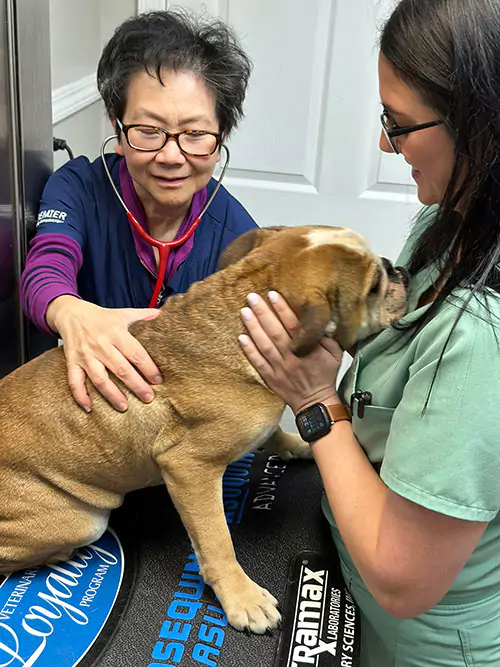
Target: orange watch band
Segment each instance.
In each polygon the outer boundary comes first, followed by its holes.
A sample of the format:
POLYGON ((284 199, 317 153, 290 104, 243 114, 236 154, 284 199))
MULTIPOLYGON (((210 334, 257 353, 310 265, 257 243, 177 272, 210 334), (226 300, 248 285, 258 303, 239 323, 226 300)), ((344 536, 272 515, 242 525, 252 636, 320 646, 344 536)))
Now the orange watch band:
POLYGON ((349 407, 342 404, 336 404, 334 405, 325 405, 331 420, 333 424, 340 421, 352 421, 352 417, 351 412, 349 407))

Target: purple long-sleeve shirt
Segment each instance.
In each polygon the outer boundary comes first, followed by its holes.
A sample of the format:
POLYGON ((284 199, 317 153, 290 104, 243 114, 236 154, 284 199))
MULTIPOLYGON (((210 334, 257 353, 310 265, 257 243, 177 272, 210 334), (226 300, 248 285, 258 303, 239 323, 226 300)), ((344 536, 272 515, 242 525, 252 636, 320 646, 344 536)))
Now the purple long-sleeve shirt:
POLYGON ((26 265, 21 278, 21 300, 25 314, 42 330, 49 333, 54 333, 47 325, 45 317, 48 306, 53 299, 63 295, 70 295, 78 297, 77 274, 83 262, 82 251, 77 241, 70 237, 63 234, 39 234, 32 240, 27 258, 26 265))
MULTIPOLYGON (((21 299, 25 314, 43 331, 53 333, 46 323, 46 311, 51 301, 62 295, 71 295, 79 298, 77 276, 84 260, 81 245, 64 231, 65 218, 61 223, 61 233, 51 233, 37 234, 32 241, 21 280, 21 299)), ((137 195, 125 161, 122 160, 119 167, 119 178, 121 193, 126 205, 141 225, 147 231, 147 218, 143 207, 137 195)), ((152 248, 132 226, 132 232, 137 255, 153 276, 157 277, 157 268, 152 248)), ((194 235, 181 247, 171 249, 168 260, 165 282, 168 282, 191 251, 194 243, 194 235)), ((207 189, 205 187, 194 195, 191 207, 179 229, 176 238, 182 236, 202 210, 207 200, 207 189)), ((50 210, 41 212, 39 219, 39 225, 52 216, 61 216, 59 211, 50 210)), ((109 197, 115 196, 110 185, 109 197)), ((84 213, 79 213, 84 218, 84 213)))

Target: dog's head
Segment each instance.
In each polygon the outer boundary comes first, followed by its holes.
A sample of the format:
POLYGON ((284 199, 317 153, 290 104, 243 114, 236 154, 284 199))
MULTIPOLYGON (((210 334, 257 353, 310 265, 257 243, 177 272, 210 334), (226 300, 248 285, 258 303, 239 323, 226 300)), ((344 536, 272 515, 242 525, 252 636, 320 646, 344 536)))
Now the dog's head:
POLYGON ((310 353, 325 335, 336 339, 345 350, 356 342, 387 327, 405 314, 407 305, 407 278, 403 269, 393 267, 389 261, 374 254, 360 235, 348 229, 322 226, 255 229, 241 236, 230 245, 221 259, 219 269, 241 262, 242 271, 267 271, 270 280, 266 281, 288 301, 298 317, 299 325, 292 334, 293 350, 297 356, 304 356, 310 353))

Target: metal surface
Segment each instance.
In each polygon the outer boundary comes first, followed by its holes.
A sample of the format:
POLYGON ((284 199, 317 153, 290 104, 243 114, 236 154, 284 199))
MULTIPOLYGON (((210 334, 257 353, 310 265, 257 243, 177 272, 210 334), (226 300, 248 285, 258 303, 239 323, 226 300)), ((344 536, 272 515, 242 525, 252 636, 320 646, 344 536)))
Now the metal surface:
POLYGON ((49 0, 0 0, 0 13, 3 29, 0 33, 0 293, 0 376, 6 374, 48 346, 47 340, 26 324, 19 302, 19 279, 27 249, 28 239, 34 228, 36 211, 43 186, 52 169, 52 118, 50 60, 49 0))

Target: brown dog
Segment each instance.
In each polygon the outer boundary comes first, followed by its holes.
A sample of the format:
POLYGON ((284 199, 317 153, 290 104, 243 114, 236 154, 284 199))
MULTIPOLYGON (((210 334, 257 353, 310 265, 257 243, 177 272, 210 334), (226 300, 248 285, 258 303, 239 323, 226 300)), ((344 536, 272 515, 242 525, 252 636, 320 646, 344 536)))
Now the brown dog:
POLYGON ((131 331, 150 353, 166 381, 155 388, 156 398, 151 404, 143 404, 125 389, 130 404, 127 413, 118 413, 89 385, 94 408, 88 415, 75 404, 68 387, 63 350, 54 348, 0 381, 0 569, 2 573, 69 558, 75 548, 94 541, 105 531, 110 510, 119 506, 127 492, 164 481, 189 534, 205 581, 213 588, 233 627, 262 633, 277 626, 280 618, 276 599, 246 576, 235 557, 222 505, 222 476, 228 464, 263 444, 283 456, 303 455, 310 450, 299 438, 277 429, 285 405, 269 390, 241 352, 237 338, 243 331, 239 313, 249 292, 279 291, 288 301, 301 321, 292 342, 297 356, 309 353, 326 333, 335 337, 344 348, 400 318, 406 310, 406 291, 400 274, 368 249, 362 238, 347 230, 324 226, 254 230, 235 240, 223 257, 223 270, 192 286, 187 293, 169 299, 156 320, 134 324, 131 331))

